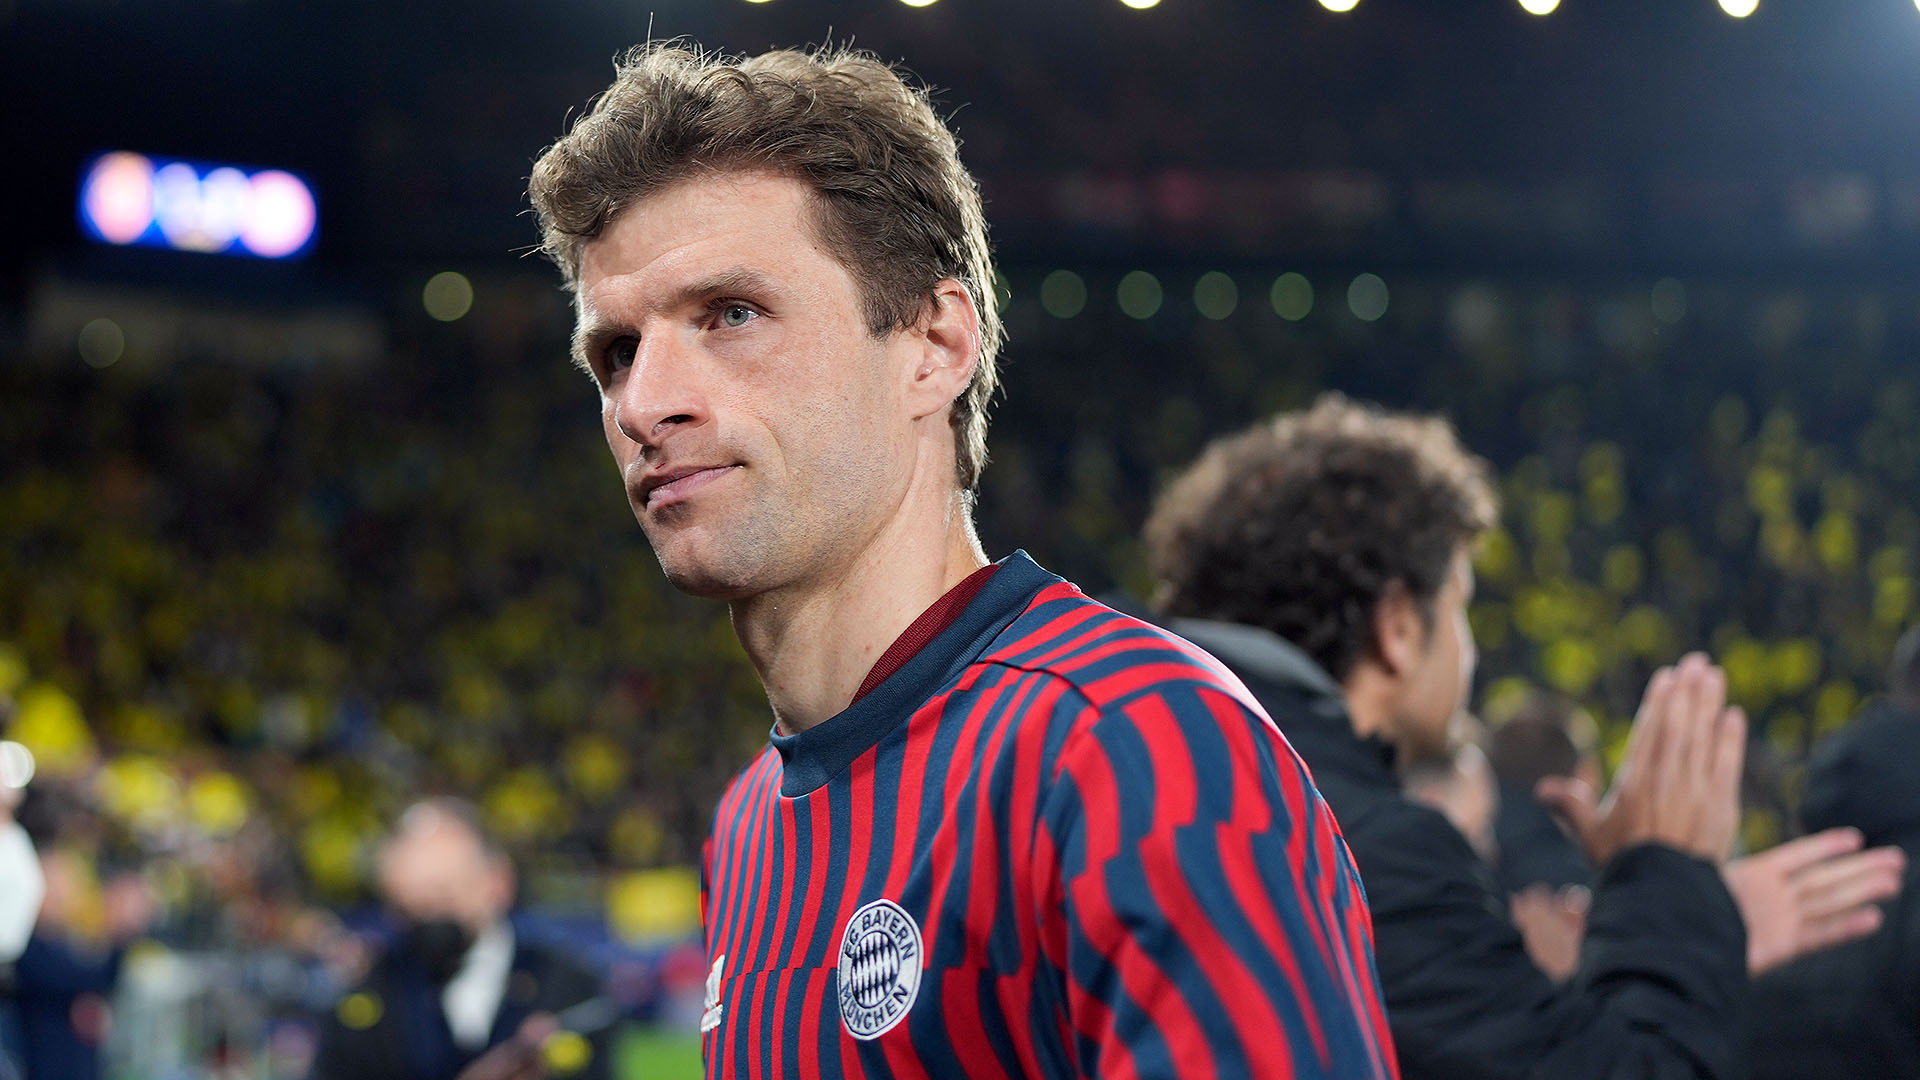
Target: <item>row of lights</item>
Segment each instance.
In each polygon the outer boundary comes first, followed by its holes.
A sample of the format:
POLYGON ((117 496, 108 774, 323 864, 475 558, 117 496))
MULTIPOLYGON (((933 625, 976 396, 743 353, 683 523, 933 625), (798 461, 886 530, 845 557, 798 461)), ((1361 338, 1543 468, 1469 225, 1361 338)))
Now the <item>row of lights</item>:
MULTIPOLYGON (((1061 269, 1049 273, 1040 284, 1039 299, 1042 309, 1059 319, 1071 319, 1085 311, 1090 295, 1085 279, 1071 270, 1061 269)), ((1122 314, 1143 321, 1160 313, 1167 295, 1161 280, 1147 271, 1135 270, 1121 278, 1115 290, 1115 302, 1122 314)), ((1208 320, 1225 320, 1234 314, 1240 303, 1240 287, 1233 277, 1214 270, 1200 276, 1193 287, 1193 308, 1208 320)), ((1316 299, 1312 283, 1301 273, 1287 272, 1275 279, 1268 291, 1268 301, 1275 313, 1288 321, 1301 321, 1312 312, 1316 299)), ((1363 322, 1373 322, 1385 315, 1389 304, 1389 291, 1383 279, 1373 273, 1362 273, 1349 282, 1345 293, 1349 311, 1363 322)))
MULTIPOLYGON (((1736 18, 1744 18, 1754 14, 1758 7, 1759 0, 1717 0, 1724 13, 1736 18)), ((1560 0, 1516 0, 1523 11, 1538 16, 1552 14, 1560 5, 1560 0)), ((1361 0, 1318 0, 1321 6, 1330 11, 1342 13, 1353 11, 1361 0)), ((1124 6, 1137 10, 1147 10, 1158 6, 1162 0, 1119 0, 1124 6)), ((937 0, 900 0, 905 6, 920 8, 932 5, 937 0)), ((746 0, 750 3, 763 4, 771 0, 746 0)), ((1916 7, 1920 7, 1920 0, 1915 0, 1916 7)))

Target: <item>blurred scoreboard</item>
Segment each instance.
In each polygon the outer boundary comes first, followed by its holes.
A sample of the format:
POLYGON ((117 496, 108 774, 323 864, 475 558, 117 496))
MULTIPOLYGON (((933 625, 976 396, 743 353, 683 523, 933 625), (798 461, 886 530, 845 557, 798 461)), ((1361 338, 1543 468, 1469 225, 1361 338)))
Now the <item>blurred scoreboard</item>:
POLYGON ((81 227, 90 237, 105 243, 275 259, 297 258, 310 251, 317 233, 317 205, 310 185, 293 173, 275 169, 258 170, 156 157, 124 151, 103 154, 90 161, 82 178, 77 209, 81 227))

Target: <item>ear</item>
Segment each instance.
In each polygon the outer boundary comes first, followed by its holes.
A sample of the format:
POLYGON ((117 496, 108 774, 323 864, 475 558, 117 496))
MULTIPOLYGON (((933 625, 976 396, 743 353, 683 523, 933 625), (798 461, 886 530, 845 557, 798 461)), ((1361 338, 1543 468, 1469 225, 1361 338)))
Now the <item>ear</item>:
POLYGON ((1399 676, 1412 670, 1425 650, 1427 630, 1411 593, 1402 582, 1394 581, 1389 584, 1374 609, 1374 632, 1376 651, 1384 668, 1392 675, 1399 676))
POLYGON ((970 385, 979 357, 980 333, 977 309, 965 288, 956 279, 946 278, 935 285, 922 322, 909 335, 916 349, 907 375, 907 393, 912 417, 917 420, 935 414, 949 406, 970 385))

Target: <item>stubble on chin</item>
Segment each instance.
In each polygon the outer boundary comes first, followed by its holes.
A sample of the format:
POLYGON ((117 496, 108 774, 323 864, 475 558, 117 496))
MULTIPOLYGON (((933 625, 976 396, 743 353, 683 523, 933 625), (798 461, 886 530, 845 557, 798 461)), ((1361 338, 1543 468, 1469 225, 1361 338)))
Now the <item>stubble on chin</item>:
POLYGON ((685 520, 691 507, 671 507, 650 523, 645 513, 635 512, 668 582, 681 592, 706 599, 736 601, 768 590, 769 566, 774 554, 773 535, 756 516, 722 531, 709 526, 697 527, 685 520))

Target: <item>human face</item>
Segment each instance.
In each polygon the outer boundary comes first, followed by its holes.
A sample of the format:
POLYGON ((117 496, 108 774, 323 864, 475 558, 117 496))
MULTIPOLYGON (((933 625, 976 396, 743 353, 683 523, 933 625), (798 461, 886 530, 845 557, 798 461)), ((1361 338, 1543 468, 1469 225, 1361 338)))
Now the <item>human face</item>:
POLYGON ((449 819, 435 815, 421 815, 405 825, 382 852, 380 869, 381 885, 385 897, 395 910, 414 922, 448 918, 479 934, 504 914, 511 905, 512 873, 501 860, 490 857, 470 831, 449 819))
POLYGON ((905 495, 911 468, 911 418, 903 404, 900 372, 912 363, 909 334, 870 332, 855 279, 813 236, 811 190, 793 178, 759 173, 701 174, 671 185, 622 212, 582 254, 576 348, 600 386, 604 430, 634 512, 670 581, 687 592, 732 601, 833 574, 871 543, 905 495))
POLYGON ((1446 581, 1434 600, 1432 626, 1423 649, 1404 677, 1395 716, 1398 740, 1407 751, 1417 755, 1445 753, 1452 718, 1465 706, 1478 658, 1466 612, 1475 587, 1470 555, 1464 546, 1456 550, 1446 581))

